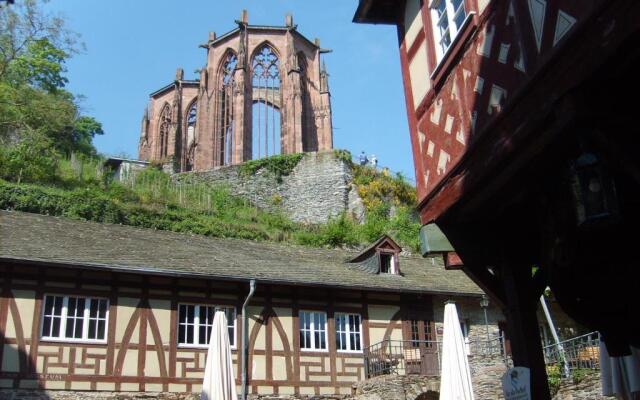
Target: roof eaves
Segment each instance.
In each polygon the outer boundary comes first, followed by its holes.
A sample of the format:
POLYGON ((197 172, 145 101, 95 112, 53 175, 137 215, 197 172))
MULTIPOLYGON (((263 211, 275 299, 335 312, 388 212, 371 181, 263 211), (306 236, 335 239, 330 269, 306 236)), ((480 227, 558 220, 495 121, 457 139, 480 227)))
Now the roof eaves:
POLYGON ((352 21, 356 23, 381 24, 396 25, 397 23, 398 10, 401 4, 398 0, 360 0, 352 21))
MULTIPOLYGON (((238 32, 239 32, 240 28, 234 28, 234 29, 218 37, 214 40, 208 42, 209 47, 218 43, 230 37, 234 34, 238 32)), ((203 45, 202 47, 207 47, 207 45, 203 45)))
POLYGON ((171 83, 149 94, 151 95, 148 96, 152 97, 165 92, 175 87, 175 81, 171 83))
POLYGON ((211 274, 191 271, 189 272, 165 269, 159 269, 151 267, 140 267, 121 265, 114 265, 99 263, 76 262, 65 260, 47 260, 35 258, 30 258, 7 256, 0 255, 0 262, 25 264, 47 266, 63 268, 68 266, 90 269, 115 271, 113 272, 130 273, 148 275, 165 276, 179 278, 201 278, 218 279, 227 281, 246 282, 253 280, 260 284, 275 284, 293 286, 322 287, 329 287, 350 290, 365 290, 374 292, 411 293, 446 295, 451 295, 465 297, 480 297, 482 293, 460 292, 441 290, 409 289, 403 289, 383 287, 374 287, 363 285, 356 285, 324 284, 320 282, 303 282, 291 280, 279 279, 269 279, 254 277, 235 277, 227 275, 211 274))

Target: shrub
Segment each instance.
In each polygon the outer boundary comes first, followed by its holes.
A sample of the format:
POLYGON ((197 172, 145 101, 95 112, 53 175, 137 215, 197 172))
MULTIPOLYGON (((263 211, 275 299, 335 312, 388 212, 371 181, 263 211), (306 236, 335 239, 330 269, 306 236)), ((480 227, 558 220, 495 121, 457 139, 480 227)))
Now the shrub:
POLYGON ((557 363, 553 365, 548 365, 546 368, 549 387, 550 393, 552 397, 559 391, 562 375, 560 371, 560 367, 557 363))
POLYGON ((270 157, 248 161, 240 166, 240 175, 249 176, 253 175, 260 170, 265 169, 273 174, 280 181, 282 176, 286 176, 290 174, 304 156, 304 153, 294 153, 296 154, 277 155, 270 157))
POLYGON ((17 182, 37 182, 50 183, 54 181, 57 175, 58 163, 59 155, 53 146, 52 142, 47 138, 38 134, 32 133, 24 136, 18 143, 2 150, 2 154, 0 157, 0 178, 17 182))

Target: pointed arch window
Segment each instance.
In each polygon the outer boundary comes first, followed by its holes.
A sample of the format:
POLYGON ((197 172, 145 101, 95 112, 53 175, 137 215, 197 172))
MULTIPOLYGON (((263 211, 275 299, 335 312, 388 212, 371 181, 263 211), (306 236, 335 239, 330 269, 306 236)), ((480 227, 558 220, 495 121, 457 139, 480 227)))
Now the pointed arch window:
POLYGON ((197 101, 193 101, 187 112, 186 125, 186 170, 189 171, 193 169, 194 160, 194 156, 196 141, 195 133, 197 117, 197 101))
POLYGON ((281 89, 280 60, 273 48, 267 43, 258 48, 251 61, 253 101, 252 114, 253 123, 252 136, 252 159, 261 158, 281 153, 281 89))
POLYGON ((318 147, 317 131, 311 98, 311 93, 310 95, 312 84, 309 75, 309 69, 306 57, 302 51, 297 54, 297 61, 300 74, 301 96, 301 103, 302 107, 301 112, 302 127, 303 149, 304 152, 308 152, 317 151, 318 147))
POLYGON ((159 122, 159 154, 160 158, 164 158, 168 156, 168 150, 169 134, 172 122, 171 117, 171 109, 169 104, 165 104, 161 112, 159 122))
POLYGON ((236 89, 234 78, 234 74, 238 60, 237 55, 230 50, 223 59, 219 73, 218 94, 217 98, 218 104, 217 127, 216 144, 217 150, 217 165, 228 165, 233 162, 234 136, 234 110, 233 106, 236 89))

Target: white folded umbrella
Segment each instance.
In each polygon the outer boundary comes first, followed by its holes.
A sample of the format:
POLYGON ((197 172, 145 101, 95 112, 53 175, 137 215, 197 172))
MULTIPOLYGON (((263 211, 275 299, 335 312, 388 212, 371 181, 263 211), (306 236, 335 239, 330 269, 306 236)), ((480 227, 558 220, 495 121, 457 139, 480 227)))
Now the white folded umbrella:
POLYGON ((465 345, 456 307, 454 302, 448 301, 445 306, 444 317, 442 357, 440 392, 440 400, 474 400, 472 387, 470 370, 467 356, 465 350, 465 345))
POLYGON ((600 357, 601 379, 603 395, 608 396, 616 396, 620 399, 627 400, 636 399, 640 398, 640 349, 631 346, 632 354, 621 357, 610 357, 605 345, 601 340, 600 345, 600 357))
POLYGON ((237 396, 228 331, 227 319, 223 310, 216 310, 211 333, 206 361, 204 380, 201 395, 201 400, 237 400, 237 396))

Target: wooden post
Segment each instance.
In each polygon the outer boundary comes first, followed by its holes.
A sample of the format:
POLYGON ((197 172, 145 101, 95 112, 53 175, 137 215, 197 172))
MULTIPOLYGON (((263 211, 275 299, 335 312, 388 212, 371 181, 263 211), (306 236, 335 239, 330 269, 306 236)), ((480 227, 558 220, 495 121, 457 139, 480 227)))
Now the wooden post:
POLYGON ((529 367, 531 375, 531 398, 538 400, 551 400, 550 396, 542 346, 536 312, 538 298, 533 294, 531 266, 524 263, 507 265, 502 267, 506 299, 506 310, 508 329, 514 366, 529 367))

